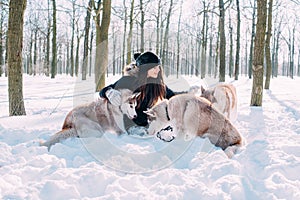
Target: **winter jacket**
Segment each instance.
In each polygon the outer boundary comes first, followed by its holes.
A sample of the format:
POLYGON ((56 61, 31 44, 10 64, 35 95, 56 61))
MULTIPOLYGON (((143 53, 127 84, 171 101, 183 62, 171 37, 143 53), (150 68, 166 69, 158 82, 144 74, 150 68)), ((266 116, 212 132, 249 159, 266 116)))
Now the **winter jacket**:
MULTIPOLYGON (((133 91, 134 93, 139 92, 137 86, 137 78, 134 76, 123 76, 117 81, 113 84, 107 86, 102 89, 99 93, 100 97, 106 98, 107 100, 106 94, 105 94, 107 90, 111 88, 116 89, 129 89, 133 91)), ((148 103, 151 96, 151 93, 144 98, 139 108, 136 108, 137 117, 132 120, 134 123, 140 126, 148 126, 147 115, 142 111, 146 111, 148 108, 148 103)), ((166 86, 165 98, 168 99, 175 95, 175 92, 174 92, 166 86)), ((126 117, 124 117, 124 120, 125 128, 129 128, 131 126, 135 124, 129 122, 131 121, 126 117)))

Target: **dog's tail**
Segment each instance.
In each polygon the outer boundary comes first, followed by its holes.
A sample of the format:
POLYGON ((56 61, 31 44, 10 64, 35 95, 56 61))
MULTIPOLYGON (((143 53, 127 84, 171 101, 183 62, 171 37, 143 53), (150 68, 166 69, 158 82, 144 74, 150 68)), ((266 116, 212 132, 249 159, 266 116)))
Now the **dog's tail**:
POLYGON ((50 151, 51 146, 64 140, 71 137, 78 137, 78 135, 75 129, 73 128, 68 128, 64 129, 58 132, 52 136, 51 135, 50 139, 45 142, 40 142, 40 146, 45 146, 49 149, 47 150, 50 151))

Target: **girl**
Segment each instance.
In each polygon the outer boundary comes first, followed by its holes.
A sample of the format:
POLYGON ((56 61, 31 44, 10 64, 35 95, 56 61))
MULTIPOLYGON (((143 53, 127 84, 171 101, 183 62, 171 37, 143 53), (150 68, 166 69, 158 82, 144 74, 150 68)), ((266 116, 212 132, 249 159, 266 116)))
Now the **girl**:
MULTIPOLYGON (((130 75, 121 77, 120 79, 113 84, 103 88, 99 93, 100 97, 108 99, 112 104, 117 106, 120 105, 121 99, 120 93, 117 89, 127 88, 133 91, 135 93, 141 92, 137 100, 136 113, 137 111, 137 117, 132 120, 137 125, 146 127, 148 124, 147 119, 147 115, 143 112, 150 108, 154 105, 159 101, 165 98, 168 99, 176 94, 164 84, 163 78, 163 74, 161 66, 160 58, 155 54, 151 52, 146 52, 141 54, 140 53, 134 54, 134 58, 136 62, 135 65, 137 69, 134 73, 129 73, 130 75)), ((128 118, 124 120, 125 127, 128 128, 134 125, 128 118)))

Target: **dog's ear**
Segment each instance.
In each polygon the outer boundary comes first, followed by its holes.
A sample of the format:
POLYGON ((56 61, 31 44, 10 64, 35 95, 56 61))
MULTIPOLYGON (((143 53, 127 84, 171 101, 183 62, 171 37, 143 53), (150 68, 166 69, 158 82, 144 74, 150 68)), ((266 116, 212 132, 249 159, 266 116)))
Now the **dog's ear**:
POLYGON ((201 85, 201 93, 202 95, 205 91, 204 87, 201 85))
POLYGON ((217 103, 217 100, 213 95, 211 103, 217 103))
POLYGON ((147 111, 142 111, 150 117, 155 118, 156 116, 155 112, 151 109, 147 109, 147 111))
POLYGON ((134 93, 131 97, 131 99, 137 99, 141 94, 141 92, 137 92, 139 93, 134 93))

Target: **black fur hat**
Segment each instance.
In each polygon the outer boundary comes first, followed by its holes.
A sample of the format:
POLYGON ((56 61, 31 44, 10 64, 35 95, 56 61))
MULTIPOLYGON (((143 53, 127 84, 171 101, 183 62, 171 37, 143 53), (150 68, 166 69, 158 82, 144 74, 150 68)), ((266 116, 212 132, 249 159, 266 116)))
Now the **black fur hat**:
POLYGON ((140 53, 136 53, 134 54, 134 58, 136 61, 136 65, 140 70, 145 71, 146 71, 156 66, 161 64, 160 59, 157 55, 149 51, 148 52, 140 53))

